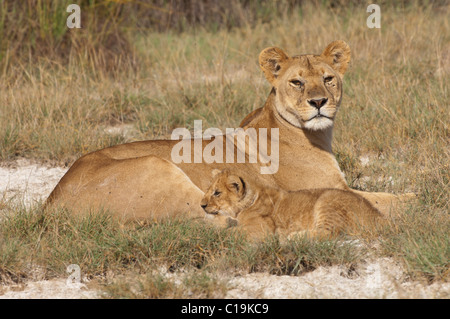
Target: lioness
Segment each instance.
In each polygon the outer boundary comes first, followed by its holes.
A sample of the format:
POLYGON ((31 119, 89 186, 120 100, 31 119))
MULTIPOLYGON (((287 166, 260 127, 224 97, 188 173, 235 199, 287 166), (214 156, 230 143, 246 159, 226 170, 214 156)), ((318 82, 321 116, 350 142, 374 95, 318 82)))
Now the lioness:
POLYGON ((351 234, 356 234, 364 230, 375 230, 378 224, 384 223, 383 216, 365 199, 351 191, 332 189, 315 189, 290 192, 272 187, 267 187, 251 177, 233 173, 228 168, 217 173, 212 183, 201 202, 201 207, 209 214, 227 216, 231 217, 226 225, 232 224, 233 219, 237 219, 237 226, 246 232, 251 239, 261 239, 270 234, 279 234, 284 238, 296 235, 304 235, 316 238, 329 238, 334 237, 345 231, 351 234))
MULTIPOLYGON (((282 49, 270 47, 262 51, 259 57, 260 65, 272 88, 264 107, 249 114, 241 123, 244 128, 254 128, 259 136, 261 128, 279 129, 279 169, 275 174, 260 175, 266 184, 288 191, 316 188, 331 188, 350 190, 332 152, 332 132, 335 118, 342 99, 342 80, 350 60, 350 48, 344 41, 333 41, 318 55, 309 54, 289 57, 282 49)), ((179 140, 151 140, 113 146, 87 154, 77 160, 59 182, 47 200, 46 205, 60 205, 76 210, 80 210, 80 205, 92 207, 104 206, 124 216, 154 219, 163 216, 172 217, 195 209, 192 203, 200 203, 202 196, 198 189, 205 191, 210 183, 212 170, 229 168, 259 174, 262 163, 259 158, 257 163, 228 163, 224 152, 223 160, 210 163, 173 163, 170 153, 179 140), (178 193, 181 184, 184 190, 178 193)), ((391 207, 400 198, 392 194, 358 192, 384 213, 388 213, 391 207)), ((200 141, 201 149, 205 148, 210 141, 200 141)), ((227 138, 223 139, 224 149, 227 138)), ((191 140, 192 146, 198 142, 191 140)), ((238 145, 233 141, 236 150, 238 145)))

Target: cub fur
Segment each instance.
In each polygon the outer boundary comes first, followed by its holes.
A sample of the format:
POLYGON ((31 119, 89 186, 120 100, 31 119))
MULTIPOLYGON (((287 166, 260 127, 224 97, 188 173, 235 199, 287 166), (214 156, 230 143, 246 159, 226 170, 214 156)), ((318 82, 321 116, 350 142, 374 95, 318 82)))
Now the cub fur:
POLYGON ((284 238, 289 238, 297 235, 315 238, 333 238, 344 232, 354 236, 364 231, 373 231, 385 221, 381 213, 362 197, 350 191, 335 189, 314 189, 290 192, 277 188, 264 186, 256 180, 242 174, 237 174, 226 169, 217 173, 200 204, 207 214, 229 216, 228 226, 233 219, 237 220, 237 225, 252 239, 259 240, 270 234, 277 234, 284 238))

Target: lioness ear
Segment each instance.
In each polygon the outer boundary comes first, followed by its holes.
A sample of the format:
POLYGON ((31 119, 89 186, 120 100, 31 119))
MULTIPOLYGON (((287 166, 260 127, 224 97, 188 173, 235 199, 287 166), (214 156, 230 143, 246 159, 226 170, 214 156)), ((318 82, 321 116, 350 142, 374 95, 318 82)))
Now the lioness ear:
POLYGON ((279 72, 281 68, 281 64, 289 58, 287 54, 282 50, 276 47, 270 47, 265 49, 260 53, 259 58, 259 62, 260 66, 264 73, 267 80, 273 85, 274 81, 278 76, 279 72))
POLYGON ((325 49, 321 55, 321 57, 341 75, 341 79, 345 73, 351 58, 351 52, 350 48, 346 42, 339 40, 338 41, 334 41, 329 44, 325 49))
POLYGON ((235 191, 238 195, 242 196, 244 194, 245 188, 245 184, 243 180, 243 179, 238 176, 234 175, 229 175, 227 181, 228 187, 231 191, 235 191))

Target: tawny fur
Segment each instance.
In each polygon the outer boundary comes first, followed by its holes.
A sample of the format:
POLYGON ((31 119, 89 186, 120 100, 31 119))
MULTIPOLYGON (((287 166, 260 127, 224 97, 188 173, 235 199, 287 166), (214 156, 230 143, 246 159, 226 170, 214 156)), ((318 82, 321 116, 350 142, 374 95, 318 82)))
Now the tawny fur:
POLYGON ((350 191, 334 189, 317 189, 288 192, 277 188, 264 186, 258 181, 248 176, 231 172, 227 169, 217 174, 202 200, 201 205, 208 214, 229 217, 228 226, 233 219, 237 220, 237 226, 241 229, 252 239, 256 240, 261 239, 270 234, 277 234, 284 238, 300 235, 315 238, 333 238, 345 232, 351 235, 357 235, 364 231, 373 232, 386 221, 378 210, 362 197, 350 191))

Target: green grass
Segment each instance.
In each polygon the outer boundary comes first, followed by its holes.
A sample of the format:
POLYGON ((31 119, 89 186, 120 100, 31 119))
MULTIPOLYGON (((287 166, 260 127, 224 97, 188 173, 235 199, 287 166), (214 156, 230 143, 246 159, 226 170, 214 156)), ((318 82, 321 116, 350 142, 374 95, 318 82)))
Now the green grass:
POLYGON ((243 235, 235 231, 218 229, 203 223, 186 220, 179 220, 147 225, 122 225, 106 213, 91 213, 80 217, 63 210, 48 211, 44 214, 38 210, 20 210, 0 220, 0 279, 2 283, 23 281, 33 279, 38 268, 40 278, 67 277, 66 269, 69 264, 79 264, 83 277, 97 282, 112 296, 117 296, 118 291, 122 291, 125 297, 130 296, 136 288, 141 291, 134 297, 145 296, 154 298, 166 296, 181 297, 189 288, 194 296, 212 297, 217 294, 224 296, 226 284, 214 274, 265 271, 278 275, 298 275, 315 269, 320 266, 343 264, 350 267, 363 259, 366 254, 363 250, 355 249, 352 245, 336 241, 312 241, 301 238, 281 244, 275 236, 259 244, 248 242, 243 235), (171 272, 189 271, 189 276, 183 279, 185 288, 176 286, 170 280, 159 273, 162 269, 171 272), (130 285, 120 277, 125 277, 136 281, 130 285), (111 273, 115 274, 113 279, 104 279, 111 273))
POLYGON ((449 279, 450 233, 450 225, 448 212, 440 212, 414 208, 416 209, 409 209, 401 220, 397 220, 395 227, 386 228, 381 239, 381 243, 385 254, 393 256, 403 261, 410 276, 415 279, 420 279, 424 278, 429 282, 449 279))
POLYGON ((342 242, 341 240, 323 241, 311 240, 304 238, 297 238, 282 244, 277 237, 269 237, 254 249, 248 252, 248 262, 250 271, 255 272, 267 272, 276 275, 300 275, 306 272, 311 271, 321 266, 344 265, 349 269, 355 264, 363 260, 367 255, 367 250, 357 248, 350 242, 342 242))
MULTIPOLYGON (((5 161, 23 157, 69 165, 82 154, 112 145, 139 140, 167 137, 175 127, 191 127, 194 120, 203 119, 203 127, 236 127, 246 114, 263 104, 271 89, 258 68, 257 56, 267 46, 279 46, 291 54, 320 53, 329 42, 338 39, 347 40, 352 50, 352 62, 345 76, 343 101, 336 120, 333 149, 349 185, 362 190, 398 193, 413 192, 418 193, 418 201, 406 209, 403 217, 382 234, 380 256, 392 256, 404 264, 411 278, 448 281, 449 277, 450 129, 449 101, 450 27, 448 18, 449 6, 423 5, 413 2, 393 7, 383 3, 381 29, 368 29, 365 23, 367 16, 366 7, 355 2, 349 7, 331 9, 329 5, 305 4, 289 10, 271 11, 263 7, 251 22, 222 27, 181 22, 169 30, 158 28, 120 31, 120 36, 126 38, 133 62, 124 58, 113 71, 105 70, 105 65, 121 55, 90 55, 85 52, 102 52, 107 34, 97 44, 87 31, 74 40, 85 39, 94 51, 73 50, 66 60, 57 55, 30 55, 26 48, 42 49, 42 42, 27 39, 17 55, 5 49, 13 43, 11 34, 25 34, 25 29, 6 28, 4 11, 0 11, 0 31, 7 36, 0 39, 0 159, 5 161), (124 124, 131 128, 127 133, 108 133, 111 126, 120 129, 124 124), (364 166, 361 157, 369 160, 364 166)), ((333 242, 299 242, 282 245, 275 238, 255 247, 229 234, 187 222, 160 224, 133 229, 121 228, 106 216, 95 214, 88 219, 77 220, 63 212, 39 218, 37 208, 30 211, 12 209, 13 216, 0 222, 0 281, 20 281, 30 277, 33 265, 39 265, 47 278, 66 276, 65 266, 76 262, 89 277, 101 277, 109 270, 119 273, 130 271, 142 273, 156 263, 172 269, 189 268, 208 272, 211 282, 218 282, 213 271, 241 270, 296 275, 323 265, 355 263, 365 256, 348 245, 342 247, 333 242)), ((178 292, 165 278, 136 278, 144 286, 139 293, 134 290, 126 296, 160 296, 178 296, 178 292), (149 293, 156 284, 158 292, 149 293)), ((65 43, 63 30, 47 28, 45 34, 65 43)), ((48 16, 41 20, 42 25, 48 24, 48 16)), ((0 1, 0 9, 5 7, 6 1, 0 1)), ((203 291, 200 296, 213 296, 203 291)))
POLYGON ((31 263, 44 267, 46 271, 46 276, 51 277, 64 274, 69 264, 78 264, 88 277, 100 276, 108 270, 123 269, 130 267, 144 268, 149 267, 156 261, 173 269, 190 266, 198 268, 206 267, 209 258, 222 253, 222 246, 227 245, 231 247, 238 245, 239 240, 222 232, 188 221, 176 221, 144 227, 135 226, 123 227, 106 213, 90 213, 83 217, 76 217, 65 211, 48 212, 41 214, 36 211, 21 210, 1 222, 1 229, 0 242, 3 254, 0 264, 1 273, 9 273, 16 277, 20 275, 20 267, 14 267, 18 264, 31 263))

